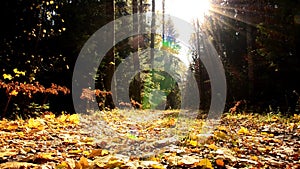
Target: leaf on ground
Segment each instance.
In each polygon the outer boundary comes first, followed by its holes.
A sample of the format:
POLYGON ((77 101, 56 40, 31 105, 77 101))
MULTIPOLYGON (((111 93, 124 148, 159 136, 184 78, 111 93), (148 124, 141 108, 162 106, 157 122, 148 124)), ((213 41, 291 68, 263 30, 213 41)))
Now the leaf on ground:
POLYGON ((205 158, 206 159, 201 159, 199 162, 198 166, 201 166, 206 168, 213 169, 211 162, 210 163, 209 159, 205 158))
POLYGON ((213 150, 217 150, 218 148, 215 144, 212 144, 208 145, 208 149, 209 148, 213 150))
POLYGON ((87 159, 85 157, 81 157, 79 161, 79 164, 84 168, 89 167, 89 163, 87 159))
POLYGON ((3 169, 17 169, 30 168, 38 166, 37 164, 22 162, 5 162, 7 163, 0 164, 0 168, 3 169))
POLYGON ((191 145, 195 147, 198 145, 198 142, 194 140, 190 140, 189 143, 191 145))
POLYGON ((216 165, 220 167, 224 167, 225 163, 224 163, 223 159, 218 158, 217 160, 216 158, 216 165))
POLYGON ((109 154, 108 150, 102 149, 94 149, 94 151, 93 149, 89 155, 89 158, 99 156, 101 157, 109 154))
POLYGON ((245 135, 249 134, 249 132, 247 128, 243 127, 242 126, 238 132, 238 134, 242 135, 243 134, 247 134, 245 135))

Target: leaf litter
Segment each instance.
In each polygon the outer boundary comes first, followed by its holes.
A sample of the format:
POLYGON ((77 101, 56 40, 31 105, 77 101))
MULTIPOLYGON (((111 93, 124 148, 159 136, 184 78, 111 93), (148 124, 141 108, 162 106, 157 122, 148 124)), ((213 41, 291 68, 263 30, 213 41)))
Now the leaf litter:
POLYGON ((41 117, 27 120, 20 120, 11 121, 4 119, 0 121, 0 168, 6 169, 33 168, 49 169, 53 168, 62 169, 127 168, 235 168, 300 168, 300 116, 296 115, 289 117, 271 114, 266 115, 252 114, 224 114, 220 121, 213 122, 195 118, 193 113, 187 117, 180 117, 178 111, 160 111, 114 110, 98 112, 91 115, 77 114, 56 116, 50 113, 41 117))

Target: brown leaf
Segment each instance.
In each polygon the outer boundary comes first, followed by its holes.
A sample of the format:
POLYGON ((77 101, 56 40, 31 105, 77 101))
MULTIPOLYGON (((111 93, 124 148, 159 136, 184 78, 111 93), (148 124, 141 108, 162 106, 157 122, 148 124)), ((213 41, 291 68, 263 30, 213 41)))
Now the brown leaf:
POLYGON ((79 162, 82 167, 84 168, 89 166, 89 162, 88 161, 85 157, 81 157, 79 162))
POLYGON ((98 156, 103 156, 102 151, 104 150, 100 149, 94 149, 93 151, 92 149, 91 155, 90 153, 89 158, 95 157, 98 156))
POLYGON ((37 165, 32 163, 20 162, 5 162, 7 163, 0 164, 0 168, 3 169, 21 169, 33 167, 39 166, 37 165))

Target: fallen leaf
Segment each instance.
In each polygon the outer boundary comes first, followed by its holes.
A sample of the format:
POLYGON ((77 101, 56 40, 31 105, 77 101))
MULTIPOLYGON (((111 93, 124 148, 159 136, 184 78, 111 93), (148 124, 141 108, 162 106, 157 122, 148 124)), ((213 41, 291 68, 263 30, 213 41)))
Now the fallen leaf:
POLYGON ((206 168, 213 169, 211 162, 206 158, 205 159, 201 159, 198 165, 206 168))
POLYGON ((189 143, 191 145, 195 147, 197 146, 198 142, 194 140, 190 140, 189 143))
POLYGON ((0 168, 3 169, 17 169, 30 168, 38 166, 37 164, 22 162, 5 162, 7 163, 0 164, 0 168))
POLYGON ((247 128, 243 127, 242 126, 238 132, 238 134, 249 134, 249 132, 247 128))
POLYGON ((221 158, 217 159, 216 160, 216 165, 220 167, 224 167, 224 163, 223 159, 219 159, 221 158))
POLYGON ((212 144, 208 145, 208 149, 209 148, 213 150, 217 150, 218 148, 215 144, 212 144))
POLYGON ((81 157, 79 162, 82 167, 84 168, 89 167, 89 163, 87 159, 85 157, 81 157))

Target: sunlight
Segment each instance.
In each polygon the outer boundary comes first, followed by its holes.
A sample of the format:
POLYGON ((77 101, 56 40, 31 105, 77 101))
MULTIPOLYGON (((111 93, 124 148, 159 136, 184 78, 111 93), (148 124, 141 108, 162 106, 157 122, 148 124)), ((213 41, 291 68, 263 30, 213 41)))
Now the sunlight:
POLYGON ((204 17, 206 13, 207 15, 210 9, 210 0, 185 0, 187 1, 179 0, 166 0, 165 5, 166 8, 165 11, 166 14, 170 14, 177 17, 185 20, 189 22, 191 22, 196 19, 200 19, 199 20, 201 24, 204 20, 204 17))

